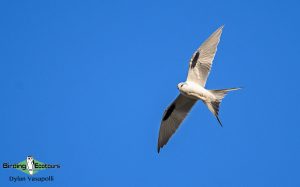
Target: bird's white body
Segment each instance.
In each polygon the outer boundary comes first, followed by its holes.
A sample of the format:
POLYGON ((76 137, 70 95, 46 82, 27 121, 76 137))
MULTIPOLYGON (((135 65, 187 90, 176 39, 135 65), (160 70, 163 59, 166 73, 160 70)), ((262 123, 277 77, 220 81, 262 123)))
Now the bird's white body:
POLYGON ((216 99, 214 95, 211 92, 200 85, 192 82, 181 82, 183 83, 179 83, 178 86, 177 86, 180 92, 180 93, 189 98, 197 100, 201 100, 204 102, 208 102, 213 101, 216 99))
POLYGON ((158 153, 162 147, 167 143, 170 137, 174 134, 176 130, 183 121, 188 114, 191 109, 196 103, 198 100, 202 100, 203 102, 217 119, 221 126, 223 126, 218 116, 220 103, 222 102, 222 100, 229 91, 237 90, 240 88, 234 88, 213 90, 209 90, 205 88, 206 83, 211 69, 214 57, 216 53, 218 44, 222 33, 223 26, 222 26, 214 32, 196 51, 192 56, 189 63, 189 68, 187 78, 185 82, 180 82, 177 86, 180 92, 176 99, 168 106, 163 115, 163 116, 159 133, 158 144, 158 153))
POLYGON ((27 164, 27 170, 28 170, 30 175, 33 175, 33 172, 35 168, 34 163, 33 157, 29 156, 28 156, 26 160, 27 164))

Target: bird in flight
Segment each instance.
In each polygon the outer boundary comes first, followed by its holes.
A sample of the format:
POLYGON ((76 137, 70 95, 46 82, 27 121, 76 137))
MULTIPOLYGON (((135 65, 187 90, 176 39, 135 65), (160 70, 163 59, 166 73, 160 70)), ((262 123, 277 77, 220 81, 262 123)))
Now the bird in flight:
POLYGON ((230 91, 237 90, 241 88, 234 88, 214 90, 209 90, 205 88, 205 85, 211 69, 212 64, 222 32, 223 26, 221 26, 195 51, 190 60, 188 73, 186 82, 182 82, 177 85, 180 93, 174 101, 167 108, 164 112, 163 115, 159 132, 157 150, 159 154, 161 148, 166 145, 171 136, 173 135, 179 126, 183 121, 191 109, 195 104, 198 100, 202 100, 203 102, 213 114, 216 118, 221 126, 223 125, 220 120, 218 115, 219 111, 219 106, 226 94, 230 91))

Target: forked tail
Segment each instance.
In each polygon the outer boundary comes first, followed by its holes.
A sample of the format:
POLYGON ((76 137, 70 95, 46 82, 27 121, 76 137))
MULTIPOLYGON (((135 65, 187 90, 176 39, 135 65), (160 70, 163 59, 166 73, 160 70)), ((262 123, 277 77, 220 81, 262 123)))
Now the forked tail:
POLYGON ((209 90, 215 97, 216 99, 210 102, 205 102, 205 103, 209 109, 216 117, 221 126, 222 126, 222 124, 218 116, 220 103, 222 102, 222 100, 230 90, 231 91, 242 89, 240 88, 228 88, 230 89, 213 90, 209 90))

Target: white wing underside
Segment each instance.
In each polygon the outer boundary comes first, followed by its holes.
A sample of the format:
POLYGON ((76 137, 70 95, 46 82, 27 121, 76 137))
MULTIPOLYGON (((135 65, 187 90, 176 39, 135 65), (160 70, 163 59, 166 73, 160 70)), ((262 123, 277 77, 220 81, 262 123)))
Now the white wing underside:
POLYGON ((211 69, 213 60, 216 52, 217 51, 217 47, 220 40, 220 37, 222 33, 223 26, 222 26, 216 30, 198 49, 193 55, 190 61, 189 65, 189 69, 188 73, 187 82, 193 82, 199 84, 204 88, 211 69))
POLYGON ((186 117, 193 106, 197 101, 184 96, 180 94, 165 111, 163 115, 163 120, 162 118, 159 134, 158 143, 157 147, 159 152, 161 148, 165 145, 186 117))

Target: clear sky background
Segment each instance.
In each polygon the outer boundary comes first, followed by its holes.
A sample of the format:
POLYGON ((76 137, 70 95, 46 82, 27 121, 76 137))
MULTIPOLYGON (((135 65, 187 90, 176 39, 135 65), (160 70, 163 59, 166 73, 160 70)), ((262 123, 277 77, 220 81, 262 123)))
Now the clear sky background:
POLYGON ((299 71, 300 15, 298 1, 238 1, 140 1, 136 0, 126 1, 111 0, 102 1, 0 1, 0 103, 1 147, 0 162, 16 163, 25 159, 27 155, 33 155, 35 159, 48 163, 61 163, 61 169, 42 171, 35 176, 55 176, 55 182, 41 184, 26 182, 15 184, 7 180, 9 176, 27 176, 19 171, 0 168, 0 186, 146 186, 299 186, 300 162, 299 71), (220 117, 225 127, 220 127, 216 119, 201 102, 196 105, 189 116, 158 156, 156 149, 159 127, 163 111, 178 94, 177 84, 186 79, 188 62, 192 54, 205 39, 222 24, 226 24, 207 85, 209 89, 243 86, 243 90, 230 93, 221 104, 220 117))

